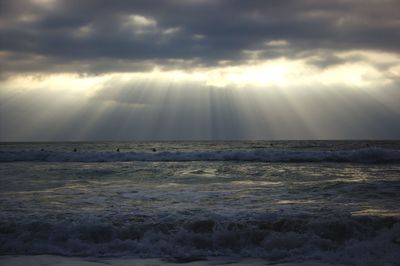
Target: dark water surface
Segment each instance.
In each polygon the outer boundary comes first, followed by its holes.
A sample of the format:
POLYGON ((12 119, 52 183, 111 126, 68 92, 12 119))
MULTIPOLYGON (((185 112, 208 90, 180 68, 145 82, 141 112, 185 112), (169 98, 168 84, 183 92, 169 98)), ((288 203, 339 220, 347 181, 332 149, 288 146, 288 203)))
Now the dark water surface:
POLYGON ((124 255, 157 258, 194 256, 198 257, 219 256, 254 257, 265 258, 272 262, 313 260, 350 265, 396 265, 400 260, 400 141, 253 141, 248 142, 116 142, 70 143, 1 143, 0 148, 0 255, 13 254, 55 254, 71 256, 120 256, 124 255))

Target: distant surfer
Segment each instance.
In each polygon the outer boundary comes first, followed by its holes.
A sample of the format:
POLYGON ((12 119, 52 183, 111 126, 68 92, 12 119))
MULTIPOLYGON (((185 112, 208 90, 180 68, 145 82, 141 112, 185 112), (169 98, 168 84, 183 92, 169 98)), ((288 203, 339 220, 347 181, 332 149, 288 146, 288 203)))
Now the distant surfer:
POLYGON ((120 152, 120 149, 118 148, 115 150, 118 152, 120 152))
POLYGON ((77 149, 75 148, 74 147, 73 152, 77 152, 77 149))
POLYGON ((158 151, 154 148, 152 148, 152 151, 154 152, 158 151))
POLYGON ((41 151, 43 152, 44 150, 42 147, 41 151))

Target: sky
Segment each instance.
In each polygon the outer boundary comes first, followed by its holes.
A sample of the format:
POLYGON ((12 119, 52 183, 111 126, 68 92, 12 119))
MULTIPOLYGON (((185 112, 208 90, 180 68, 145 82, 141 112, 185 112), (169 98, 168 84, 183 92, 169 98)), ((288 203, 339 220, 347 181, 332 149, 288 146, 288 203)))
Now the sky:
POLYGON ((400 139, 400 1, 396 0, 204 0, 141 0, 134 1, 102 0, 0 0, 0 141, 73 141, 96 140, 252 140, 301 139, 400 139))

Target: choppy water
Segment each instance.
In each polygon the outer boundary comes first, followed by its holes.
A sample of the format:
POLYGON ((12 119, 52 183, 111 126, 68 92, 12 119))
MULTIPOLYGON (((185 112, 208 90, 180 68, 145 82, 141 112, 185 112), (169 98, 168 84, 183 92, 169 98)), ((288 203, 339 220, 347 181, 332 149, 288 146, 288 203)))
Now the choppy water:
POLYGON ((294 141, 260 142, 187 142, 61 143, 3 143, 0 147, 0 254, 51 254, 97 256, 112 256, 129 255, 145 257, 226 256, 248 256, 265 258, 271 262, 312 260, 353 265, 377 265, 400 262, 400 142, 348 141, 294 141))

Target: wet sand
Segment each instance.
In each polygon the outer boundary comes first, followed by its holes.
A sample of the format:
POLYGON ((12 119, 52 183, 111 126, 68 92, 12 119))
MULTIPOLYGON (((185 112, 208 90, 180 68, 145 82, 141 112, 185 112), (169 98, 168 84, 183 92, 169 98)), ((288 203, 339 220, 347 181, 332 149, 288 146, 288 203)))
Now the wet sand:
MULTIPOLYGON (((27 265, 34 266, 101 266, 107 265, 114 266, 129 266, 133 265, 138 266, 148 266, 165 265, 174 266, 178 265, 197 266, 222 265, 230 265, 235 266, 239 265, 258 266, 264 265, 285 266, 334 266, 331 264, 326 264, 313 261, 299 262, 283 262, 281 263, 271 262, 261 259, 257 259, 247 258, 243 259, 233 258, 208 258, 203 260, 191 261, 189 257, 188 259, 182 258, 173 258, 168 260, 154 259, 146 259, 126 257, 118 258, 102 258, 80 257, 68 257, 49 255, 21 255, 17 256, 0 256, 0 266, 25 266, 27 265)), ((194 257, 193 260, 197 260, 194 257)))

